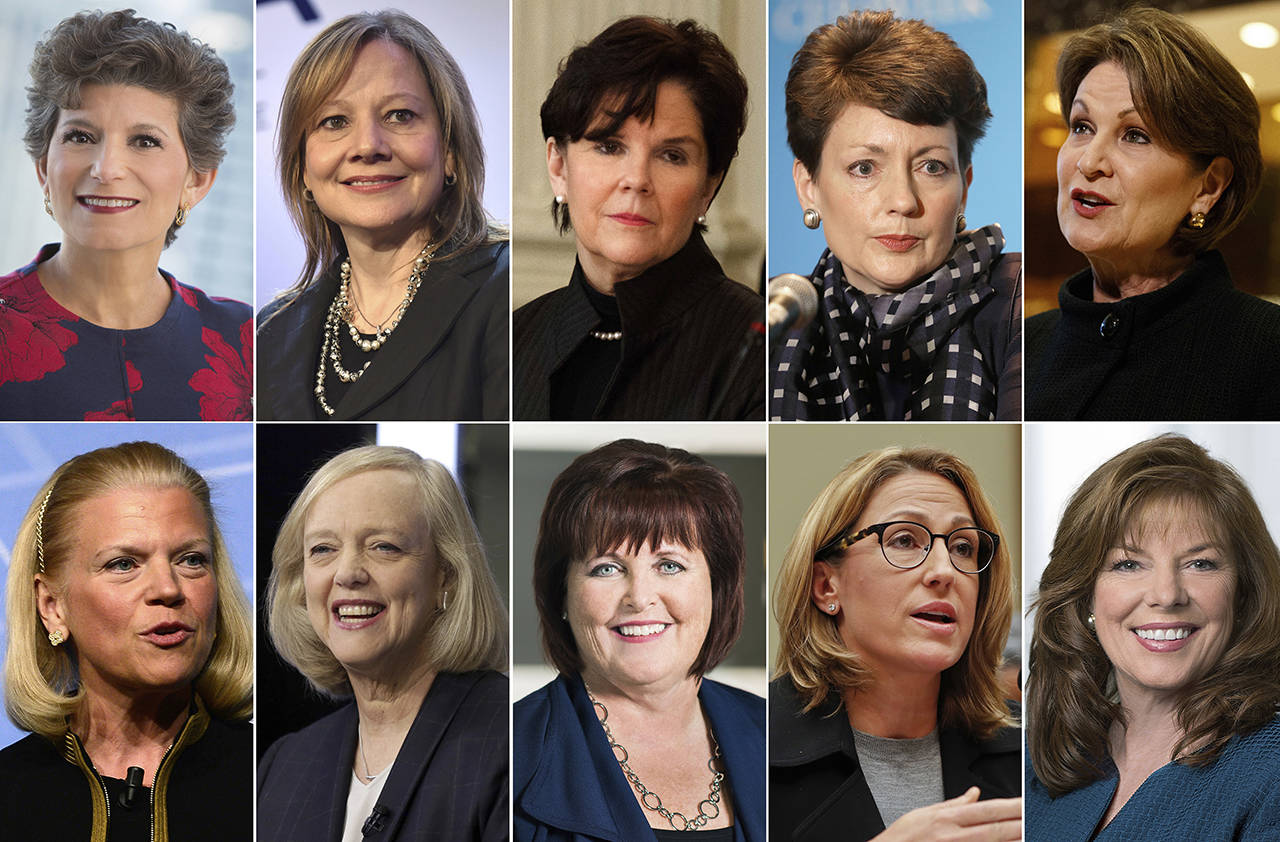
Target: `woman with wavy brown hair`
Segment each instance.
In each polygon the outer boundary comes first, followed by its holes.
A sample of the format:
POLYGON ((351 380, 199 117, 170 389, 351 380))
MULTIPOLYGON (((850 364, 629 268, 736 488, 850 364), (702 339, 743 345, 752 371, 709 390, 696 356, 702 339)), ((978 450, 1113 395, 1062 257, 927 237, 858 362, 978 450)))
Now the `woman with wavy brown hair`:
POLYGON ((929 448, 888 448, 863 455, 839 472, 809 506, 785 554, 774 595, 780 638, 774 679, 770 686, 770 836, 779 840, 909 840, 946 838, 1020 840, 1019 732, 997 684, 996 672, 1010 627, 1013 601, 1010 554, 999 538, 1000 525, 971 468, 952 454, 929 448))
POLYGON ((1280 823, 1280 716, 1280 553, 1247 486, 1234 470, 1185 437, 1168 434, 1129 447, 1093 472, 1067 502, 1039 588, 1028 684, 1028 771, 1026 824, 1029 837, 1059 840, 1272 840, 1280 823))

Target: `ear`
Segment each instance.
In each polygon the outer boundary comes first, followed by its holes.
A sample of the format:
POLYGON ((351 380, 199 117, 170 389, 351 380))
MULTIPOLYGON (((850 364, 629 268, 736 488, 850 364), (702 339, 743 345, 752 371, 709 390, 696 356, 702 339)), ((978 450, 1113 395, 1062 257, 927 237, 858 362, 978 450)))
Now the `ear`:
POLYGON ((567 163, 566 152, 554 137, 550 137, 546 139, 547 149, 547 166, 550 184, 554 195, 567 196, 567 163))
POLYGON ((822 613, 827 614, 827 605, 834 602, 838 606, 837 611, 838 613, 840 603, 838 585, 835 575, 835 569, 828 562, 816 561, 813 565, 813 576, 811 590, 811 597, 822 613))
POLYGON ((34 161, 38 181, 41 187, 42 191, 45 189, 47 182, 47 154, 34 161))
POLYGON ((55 593, 49 583, 42 574, 37 574, 34 583, 37 607, 43 623, 47 631, 62 630, 65 636, 69 637, 66 631, 65 606, 61 597, 55 593))
POLYGON ((796 159, 793 165, 793 176, 798 200, 801 206, 802 210, 812 208, 822 214, 822 209, 818 191, 813 179, 807 168, 800 160, 796 159))
POLYGON ((960 209, 962 213, 967 205, 967 195, 973 179, 973 168, 971 163, 965 170, 961 204, 960 209))
POLYGON ((1202 175, 1200 188, 1193 200, 1190 212, 1208 214, 1232 180, 1234 169, 1232 162, 1224 156, 1218 156, 1212 160, 1202 175))
POLYGON ((445 178, 447 178, 451 175, 456 175, 456 169, 455 158, 453 152, 449 151, 446 156, 444 171, 445 178))
POLYGON ((205 197, 213 185, 217 172, 216 168, 206 172, 201 172, 189 167, 183 194, 183 204, 193 208, 205 197))

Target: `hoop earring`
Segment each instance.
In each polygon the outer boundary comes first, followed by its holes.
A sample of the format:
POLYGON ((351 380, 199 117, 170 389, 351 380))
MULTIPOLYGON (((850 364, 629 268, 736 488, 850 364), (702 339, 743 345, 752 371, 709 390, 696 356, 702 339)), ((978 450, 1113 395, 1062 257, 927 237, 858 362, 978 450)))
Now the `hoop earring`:
POLYGON ((964 213, 959 213, 956 218, 956 233, 959 234, 965 230, 966 224, 966 219, 964 213))
POLYGON ((447 609, 448 605, 448 590, 443 590, 442 595, 441 604, 439 609, 440 613, 444 613, 447 609))
POLYGON ((453 173, 448 173, 444 178, 444 186, 451 187, 455 185, 457 181, 457 175, 453 173))
POLYGON ((308 188, 304 188, 302 192, 304 200, 305 201, 310 203, 314 203, 314 195, 312 191, 308 188))
POLYGON ((813 230, 818 228, 821 223, 821 215, 816 209, 810 208, 806 208, 803 213, 802 221, 806 228, 813 230))
POLYGON ((183 203, 179 208, 174 220, 174 224, 178 227, 182 227, 187 220, 187 216, 189 209, 189 205, 183 203))

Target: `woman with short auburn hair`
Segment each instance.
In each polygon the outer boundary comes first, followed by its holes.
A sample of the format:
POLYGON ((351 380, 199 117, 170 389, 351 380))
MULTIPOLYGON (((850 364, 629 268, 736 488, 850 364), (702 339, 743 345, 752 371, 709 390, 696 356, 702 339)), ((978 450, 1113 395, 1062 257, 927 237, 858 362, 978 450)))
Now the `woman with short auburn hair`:
POLYGON ((1139 838, 1269 840, 1280 822, 1280 794, 1274 786, 1280 763, 1280 556, 1251 492, 1236 471, 1184 436, 1167 434, 1131 446, 1096 469, 1067 501, 1037 593, 1027 686, 1028 781, 1026 827, 1034 838, 1117 840, 1139 838))
POLYGON ((560 674, 556 680, 518 702, 514 711, 514 823, 516 840, 569 840, 589 836, 633 840, 686 838, 682 832, 697 830, 708 842, 764 840, 764 700, 704 677, 730 652, 743 623, 744 548, 741 498, 730 478, 698 456, 676 448, 624 438, 580 456, 554 480, 543 511, 534 554, 534 589, 544 650, 560 674))
POLYGON ((491 841, 507 838, 508 681, 506 617, 476 529, 457 485, 444 466, 404 448, 370 445, 343 451, 320 466, 297 497, 277 532, 267 593, 268 631, 276 651, 326 697, 354 700, 333 714, 273 743, 258 767, 258 840, 329 838, 360 841, 368 821, 390 822, 387 839, 418 839, 435 827, 441 838, 491 841))
POLYGON ((944 831, 967 829, 994 839, 1020 839, 1020 733, 996 680, 1012 617, 1013 593, 1010 553, 999 537, 999 521, 970 467, 950 453, 929 448, 888 448, 862 455, 840 471, 813 500, 792 537, 773 589, 779 629, 777 661, 770 687, 770 832, 773 839, 909 840, 943 838, 944 831))
POLYGON ((1259 103, 1239 72, 1202 32, 1172 13, 1139 6, 1068 38, 1058 62, 1057 88, 1068 133, 1058 155, 1057 217, 1067 243, 1086 257, 1090 267, 1068 278, 1058 293, 1059 308, 1027 319, 1027 414, 1036 420, 1255 420, 1280 418, 1280 394, 1268 387, 1280 377, 1280 357, 1270 351, 1280 342, 1280 307, 1235 289, 1222 255, 1213 248, 1243 218, 1257 194, 1262 176, 1259 103), (1177 372, 1178 388, 1166 388, 1170 373, 1177 372))
POLYGON ((1021 418, 1021 256, 1003 253, 1004 238, 998 223, 970 231, 963 214, 972 177, 972 152, 990 120, 986 84, 969 56, 949 37, 918 20, 904 20, 887 11, 857 11, 813 30, 793 58, 785 87, 788 142, 795 156, 793 175, 805 226, 822 229, 828 246, 809 278, 821 303, 811 324, 788 333, 772 348, 770 418, 777 420, 1014 420, 1021 418))

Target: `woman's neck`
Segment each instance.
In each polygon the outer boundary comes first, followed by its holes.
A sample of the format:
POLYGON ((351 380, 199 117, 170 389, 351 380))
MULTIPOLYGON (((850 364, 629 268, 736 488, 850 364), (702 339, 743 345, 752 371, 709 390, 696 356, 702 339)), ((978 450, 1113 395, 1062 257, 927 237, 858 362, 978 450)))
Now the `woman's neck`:
POLYGON ((180 692, 136 697, 86 692, 84 703, 72 718, 71 729, 79 737, 98 772, 104 776, 123 779, 131 765, 144 769, 144 786, 152 786, 160 762, 173 744, 186 721, 192 698, 192 691, 188 689, 180 692))
POLYGON ((169 285, 157 269, 159 250, 151 247, 103 251, 82 248, 71 242, 65 242, 57 253, 37 267, 40 281, 45 290, 57 303, 78 316, 102 327, 124 330, 149 327, 161 319, 168 308, 172 295, 169 285))
POLYGON ((1093 276, 1093 300, 1097 303, 1112 303, 1122 299, 1155 291, 1168 285, 1192 264, 1193 258, 1174 254, 1166 250, 1162 250, 1136 260, 1126 259, 1122 261, 1111 260, 1103 256, 1094 255, 1088 256, 1093 276))
POLYGON ((864 688, 843 691, 842 695, 850 725, 854 730, 880 737, 897 739, 920 738, 936 730, 941 676, 937 673, 904 673, 884 670, 884 677, 877 675, 864 688))
POLYGON ((355 313, 357 328, 363 332, 370 333, 382 326, 389 320, 406 296, 409 279, 416 259, 428 241, 420 235, 394 242, 390 242, 355 236, 347 237, 348 257, 351 269, 349 296, 360 309, 355 313))
POLYGON ((435 670, 425 668, 403 679, 382 680, 353 673, 349 675, 359 716, 359 743, 355 760, 355 770, 364 780, 380 773, 393 763, 436 677, 435 670))
POLYGON ((701 711, 698 696, 700 680, 687 675, 672 680, 643 685, 615 684, 602 675, 583 670, 582 678, 592 696, 607 707, 610 712, 610 723, 614 721, 615 715, 623 720, 636 719, 643 721, 658 720, 654 724, 661 728, 663 722, 670 724, 687 722, 694 713, 701 711))

